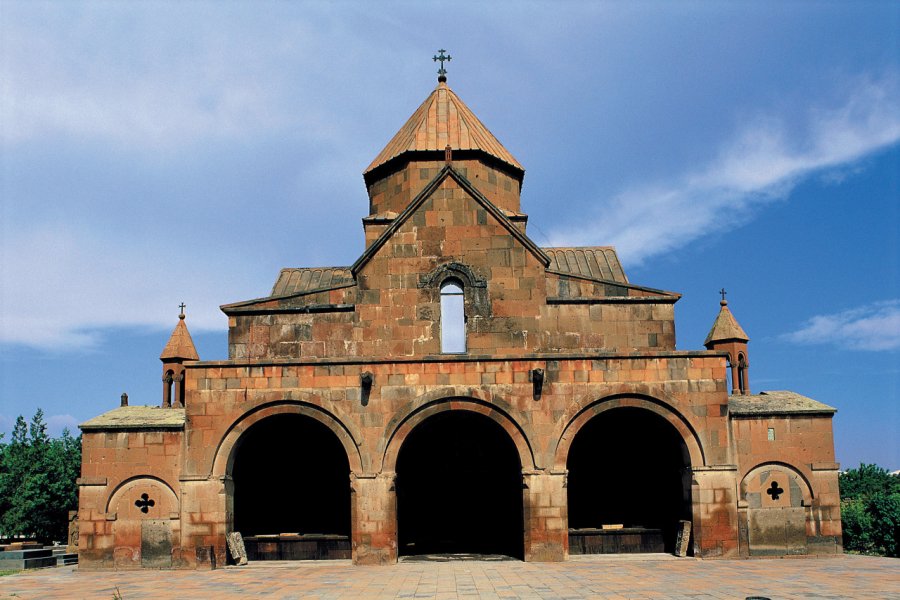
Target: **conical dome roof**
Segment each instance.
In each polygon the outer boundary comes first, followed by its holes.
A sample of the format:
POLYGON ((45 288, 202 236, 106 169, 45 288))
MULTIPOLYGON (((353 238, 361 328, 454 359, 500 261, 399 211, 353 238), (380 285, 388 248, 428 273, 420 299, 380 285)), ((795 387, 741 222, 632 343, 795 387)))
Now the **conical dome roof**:
POLYGON ((704 342, 704 346, 708 347, 711 343, 732 340, 737 340, 745 342, 749 342, 749 337, 738 323, 733 315, 727 305, 727 301, 723 300, 720 302, 721 308, 711 329, 704 342))
POLYGON ((444 151, 448 145, 453 150, 472 150, 481 151, 524 173, 524 168, 449 87, 442 80, 435 89, 366 169, 364 175, 397 157, 408 152, 444 151))
POLYGON ((169 340, 159 358, 164 361, 171 359, 194 360, 200 360, 190 334, 185 323, 183 314, 179 316, 179 321, 172 333, 169 340))

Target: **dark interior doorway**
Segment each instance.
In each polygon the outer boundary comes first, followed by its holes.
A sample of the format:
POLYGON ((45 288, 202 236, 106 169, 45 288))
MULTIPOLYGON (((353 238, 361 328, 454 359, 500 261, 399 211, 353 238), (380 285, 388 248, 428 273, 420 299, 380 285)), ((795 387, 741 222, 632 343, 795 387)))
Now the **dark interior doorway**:
POLYGON ((293 414, 271 416, 251 426, 241 437, 234 462, 232 474, 234 486, 234 528, 245 537, 289 533, 350 535, 350 499, 349 464, 345 450, 336 435, 323 424, 309 417, 293 414))
POLYGON ((499 554, 523 558, 522 478, 520 461, 516 447, 502 427, 486 416, 465 411, 446 411, 426 419, 411 432, 400 449, 397 466, 398 535, 401 555, 451 553, 499 554))
POLYGON ((666 553, 674 550, 675 538, 679 520, 691 520, 689 455, 679 432, 662 417, 646 409, 625 407, 608 410, 594 417, 577 434, 570 448, 568 460, 568 509, 570 530, 601 529, 603 525, 622 525, 626 528, 660 530, 666 553))

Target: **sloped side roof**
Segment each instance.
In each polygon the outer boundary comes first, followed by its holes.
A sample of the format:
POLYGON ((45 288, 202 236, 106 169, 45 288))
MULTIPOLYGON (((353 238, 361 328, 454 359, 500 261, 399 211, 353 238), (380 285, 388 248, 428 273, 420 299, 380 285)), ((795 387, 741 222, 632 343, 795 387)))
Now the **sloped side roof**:
POLYGON ((183 429, 185 422, 185 410, 177 408, 163 408, 152 406, 126 406, 117 408, 91 419, 80 425, 81 431, 128 429, 183 429))
POLYGON ((731 414, 745 416, 783 414, 832 414, 838 411, 834 408, 791 391, 782 390, 778 391, 764 391, 759 394, 743 395, 734 395, 729 398, 729 410, 731 414))
POLYGON ((720 341, 731 340, 750 341, 748 336, 737 322, 730 310, 728 309, 727 302, 723 301, 719 312, 713 325, 704 342, 704 347, 713 342, 720 341))
POLYGON ((181 316, 178 323, 172 333, 169 340, 160 356, 160 360, 172 359, 195 360, 199 360, 198 354, 184 320, 184 316, 181 316))
POLYGON ((541 248, 551 259, 549 269, 558 272, 582 276, 594 279, 599 279, 621 283, 629 283, 613 247, 565 247, 541 248))
POLYGON ((349 267, 323 267, 319 268, 286 268, 282 269, 272 291, 272 296, 279 296, 296 294, 322 290, 328 288, 353 282, 353 277, 349 267))
POLYGON ((366 169, 364 175, 406 152, 431 151, 444 151, 448 145, 454 150, 479 150, 523 172, 524 168, 450 88, 444 82, 440 82, 436 88, 419 107, 366 169))

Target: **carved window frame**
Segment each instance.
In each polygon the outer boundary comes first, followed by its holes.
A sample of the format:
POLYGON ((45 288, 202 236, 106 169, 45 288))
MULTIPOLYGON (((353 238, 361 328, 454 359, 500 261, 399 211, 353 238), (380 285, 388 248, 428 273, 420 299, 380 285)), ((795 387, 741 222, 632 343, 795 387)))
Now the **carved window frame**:
POLYGON ((451 262, 439 266, 430 272, 421 276, 418 287, 426 293, 426 300, 436 305, 438 318, 433 319, 433 337, 439 340, 440 352, 444 354, 463 354, 468 351, 470 334, 478 329, 479 323, 490 315, 490 308, 487 290, 487 279, 478 275, 470 266, 457 262, 451 262), (443 349, 442 322, 442 290, 451 283, 462 289, 463 302, 465 351, 447 351, 443 349))

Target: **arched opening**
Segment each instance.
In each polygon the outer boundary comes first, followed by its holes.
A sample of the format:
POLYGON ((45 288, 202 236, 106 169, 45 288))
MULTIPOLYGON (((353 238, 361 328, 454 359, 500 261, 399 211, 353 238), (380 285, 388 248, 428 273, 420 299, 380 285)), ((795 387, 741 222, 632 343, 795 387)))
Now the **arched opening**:
POLYGON ((464 353, 466 349, 466 329, 464 303, 464 292, 461 283, 454 279, 449 279, 442 284, 440 293, 441 303, 441 352, 446 353, 464 353))
POLYGON ((252 560, 273 559, 350 558, 350 500, 349 463, 343 446, 337 437, 327 426, 312 418, 296 414, 280 414, 268 417, 251 426, 240 438, 236 448, 232 471, 233 485, 234 530, 241 532, 247 546, 248 557, 252 560))
POLYGON ((747 394, 748 392, 746 382, 746 369, 747 365, 745 357, 743 354, 739 354, 738 365, 738 382, 739 390, 740 394, 747 394))
POLYGON ((500 425, 484 415, 458 410, 441 412, 426 419, 411 431, 400 450, 397 462, 396 491, 397 495, 399 555, 447 554, 462 553, 497 554, 523 558, 522 474, 518 453, 514 443, 500 425))
POLYGON ((622 407, 608 410, 599 414, 586 423, 573 440, 568 456, 568 507, 570 534, 570 553, 629 553, 674 551, 679 520, 691 520, 690 460, 687 448, 677 429, 662 417, 648 410, 634 407, 622 407))
POLYGON ((163 407, 171 407, 173 397, 173 393, 174 371, 169 370, 165 372, 163 379, 163 407))

